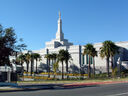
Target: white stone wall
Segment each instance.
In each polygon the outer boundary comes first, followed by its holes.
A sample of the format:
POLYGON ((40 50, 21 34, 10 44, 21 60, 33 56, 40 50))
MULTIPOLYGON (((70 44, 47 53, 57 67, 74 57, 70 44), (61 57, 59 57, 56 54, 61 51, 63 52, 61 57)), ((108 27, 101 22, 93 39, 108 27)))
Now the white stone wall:
MULTIPOLYGON (((71 55, 72 59, 71 61, 70 59, 69 66, 69 71, 72 71, 73 70, 73 66, 75 66, 76 69, 76 66, 79 70, 80 66, 80 59, 81 59, 81 65, 83 66, 86 65, 87 67, 86 60, 86 55, 84 56, 84 65, 82 63, 83 63, 82 59, 83 60, 82 56, 81 58, 80 57, 80 48, 79 50, 80 46, 78 45, 74 45, 70 46, 62 46, 57 48, 51 49, 50 48, 48 53, 57 53, 57 55, 60 49, 68 50, 71 55)), ((95 57, 95 63, 96 69, 104 72, 106 71, 106 60, 104 57, 103 59, 101 58, 99 52, 101 51, 99 50, 102 45, 102 43, 97 43, 95 44, 94 45, 94 46, 98 52, 98 55, 99 56, 95 57)), ((120 56, 121 60, 125 60, 127 58, 128 61, 128 54, 126 54, 127 50, 125 49, 128 49, 128 42, 118 42, 116 43, 115 44, 121 47, 120 50, 120 54, 117 54, 114 58, 115 62, 113 63, 117 63, 118 58, 119 58, 120 56)), ((41 61, 38 61, 38 67, 42 66, 43 65, 45 65, 46 68, 47 62, 47 58, 46 60, 45 55, 47 54, 47 50, 45 47, 44 49, 38 50, 34 50, 33 53, 39 53, 41 55, 42 59, 41 61)), ((81 56, 84 51, 84 46, 81 46, 81 56)), ((59 69, 61 72, 61 63, 59 63, 59 69)), ((34 61, 34 70, 36 66, 36 61, 34 61)), ((26 63, 23 64, 23 65, 26 71, 26 63)), ((13 56, 12 58, 10 57, 11 60, 15 58, 13 56)), ((43 67, 42 70, 46 70, 45 71, 47 70, 43 67)), ((64 67, 66 66, 64 62, 64 67)), ((31 63, 28 65, 31 66, 31 63)), ((110 65, 111 67, 111 63, 110 61, 110 65)), ((22 52, 25 53, 27 52, 22 52)))

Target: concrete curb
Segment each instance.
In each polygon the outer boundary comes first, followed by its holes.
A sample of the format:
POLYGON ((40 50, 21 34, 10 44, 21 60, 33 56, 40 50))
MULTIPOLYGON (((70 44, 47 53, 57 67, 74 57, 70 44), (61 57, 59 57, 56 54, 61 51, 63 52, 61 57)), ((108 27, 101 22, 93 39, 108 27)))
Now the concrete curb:
POLYGON ((93 82, 89 83, 91 82, 87 83, 76 83, 68 84, 64 84, 65 87, 68 86, 66 87, 71 86, 75 86, 73 87, 78 86, 88 86, 95 85, 99 85, 112 84, 124 83, 128 83, 128 81, 106 81, 102 82, 93 82))

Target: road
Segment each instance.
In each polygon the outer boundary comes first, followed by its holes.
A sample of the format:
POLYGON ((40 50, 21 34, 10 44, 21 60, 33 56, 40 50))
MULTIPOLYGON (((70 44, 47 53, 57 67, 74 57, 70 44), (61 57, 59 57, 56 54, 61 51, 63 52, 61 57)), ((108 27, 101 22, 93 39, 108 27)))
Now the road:
POLYGON ((9 92, 0 92, 0 96, 128 96, 128 83, 122 83, 120 84, 115 84, 101 85, 85 86, 79 87, 81 86, 77 87, 63 88, 47 89, 31 91, 26 90, 26 91, 9 92))

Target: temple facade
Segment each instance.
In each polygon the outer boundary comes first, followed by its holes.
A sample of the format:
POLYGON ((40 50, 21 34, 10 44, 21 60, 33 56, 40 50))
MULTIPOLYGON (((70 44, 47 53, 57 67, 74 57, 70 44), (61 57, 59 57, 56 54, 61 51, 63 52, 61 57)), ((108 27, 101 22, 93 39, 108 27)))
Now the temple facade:
MULTIPOLYGON (((38 61, 38 70, 43 70, 45 72, 47 68, 47 59, 45 57, 46 54, 57 53, 58 53, 60 49, 69 50, 67 51, 71 54, 72 60, 69 61, 69 72, 74 73, 79 73, 81 69, 82 70, 86 73, 87 71, 89 60, 89 56, 87 55, 83 55, 84 47, 84 45, 72 45, 74 44, 68 41, 68 40, 64 38, 64 34, 62 30, 62 23, 61 14, 59 11, 58 28, 58 29, 56 33, 56 38, 48 42, 46 42, 45 46, 46 47, 40 50, 36 50, 32 51, 35 53, 39 53, 41 55, 42 59, 39 63, 38 61)), ((93 59, 95 59, 96 72, 106 72, 106 58, 102 59, 99 54, 100 48, 101 46, 102 48, 102 43, 95 43, 94 46, 98 52, 98 56, 94 58, 91 58, 91 67, 93 64, 93 59)), ((119 59, 123 62, 123 61, 127 61, 128 59, 128 42, 126 41, 124 42, 115 42, 116 45, 120 47, 120 53, 118 54, 114 57, 114 62, 113 62, 116 66, 119 59)), ((59 71, 61 71, 61 64, 59 64, 59 71)), ((53 67, 51 63, 51 71, 53 67)), ((26 66, 26 64, 23 65, 26 66)), ((65 63, 64 66, 66 66, 65 63)), ((111 65, 111 60, 110 63, 111 65)))

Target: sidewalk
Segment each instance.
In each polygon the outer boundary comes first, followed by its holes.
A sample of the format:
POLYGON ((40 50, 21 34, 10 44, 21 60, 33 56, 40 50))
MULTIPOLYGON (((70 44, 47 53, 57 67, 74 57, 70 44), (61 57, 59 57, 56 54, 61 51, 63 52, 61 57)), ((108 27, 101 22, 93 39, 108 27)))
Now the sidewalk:
POLYGON ((8 92, 17 91, 21 91, 34 90, 47 89, 52 89, 53 88, 52 85, 29 85, 31 84, 27 85, 19 85, 15 83, 6 83, 2 82, 1 84, 0 82, 0 92, 8 92))
POLYGON ((8 92, 23 91, 28 91, 37 90, 52 89, 59 89, 72 88, 76 88, 85 87, 94 86, 107 84, 111 84, 124 83, 128 83, 128 81, 107 81, 103 82, 93 82, 89 83, 91 82, 87 83, 77 83, 63 84, 35 84, 23 85, 19 85, 15 86, 15 83, 13 87, 13 84, 9 86, 10 85, 6 86, 0 86, 0 92, 8 92))

